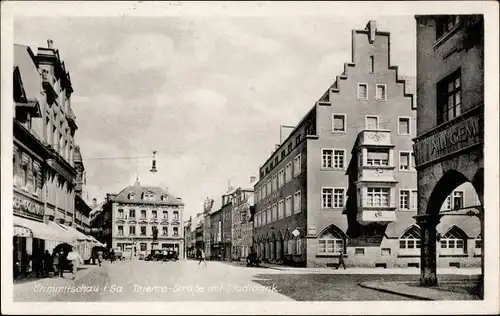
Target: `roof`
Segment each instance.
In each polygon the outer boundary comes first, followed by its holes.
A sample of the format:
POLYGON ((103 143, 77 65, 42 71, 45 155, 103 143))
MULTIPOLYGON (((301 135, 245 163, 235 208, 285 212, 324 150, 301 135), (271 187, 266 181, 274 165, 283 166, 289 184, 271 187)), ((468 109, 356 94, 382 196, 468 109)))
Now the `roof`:
POLYGON ((37 64, 35 62, 33 53, 29 47, 24 45, 14 44, 14 67, 18 67, 21 78, 26 95, 27 99, 38 99, 40 95, 40 74, 38 70, 37 64))
POLYGON ((209 213, 210 214, 214 213, 222 208, 222 200, 219 196, 219 198, 214 198, 213 201, 211 209, 209 213))
POLYGON ((171 195, 165 190, 159 187, 145 186, 141 186, 137 181, 135 185, 126 187, 122 191, 112 198, 112 201, 117 202, 137 204, 152 204, 177 205, 185 205, 180 198, 171 195), (141 199, 141 193, 154 193, 154 201, 150 200, 141 199), (129 199, 129 194, 134 194, 134 200, 129 199), (166 200, 161 200, 161 196, 166 196, 166 200))

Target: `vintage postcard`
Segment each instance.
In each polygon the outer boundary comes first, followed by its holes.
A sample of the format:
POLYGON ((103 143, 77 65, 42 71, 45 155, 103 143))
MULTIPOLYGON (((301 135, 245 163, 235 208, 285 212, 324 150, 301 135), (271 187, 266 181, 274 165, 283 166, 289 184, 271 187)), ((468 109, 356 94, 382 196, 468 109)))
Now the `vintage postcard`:
POLYGON ((8 314, 390 314, 495 314, 499 312, 498 85, 498 2, 107 2, 16 2, 2 2, 2 109, 2 312, 8 314))

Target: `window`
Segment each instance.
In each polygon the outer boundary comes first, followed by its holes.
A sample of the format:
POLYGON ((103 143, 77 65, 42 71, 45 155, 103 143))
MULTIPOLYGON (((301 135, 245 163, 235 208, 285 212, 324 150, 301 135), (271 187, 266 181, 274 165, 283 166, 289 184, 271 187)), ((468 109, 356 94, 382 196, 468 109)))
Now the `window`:
POLYGON ((367 100, 368 98, 368 86, 369 85, 365 84, 358 83, 357 92, 357 97, 358 99, 367 100))
POLYGON ((332 129, 334 133, 338 133, 338 132, 342 133, 346 132, 346 115, 344 114, 333 114, 332 127, 332 129))
POLYGON ((296 249, 295 254, 300 255, 301 255, 302 245, 302 239, 298 238, 296 240, 296 249))
POLYGON ((167 226, 163 226, 162 229, 162 235, 164 236, 168 236, 168 228, 167 226))
POLYGON ((278 165, 279 161, 279 157, 277 156, 276 156, 274 161, 275 165, 278 165))
POLYGON ((267 209, 266 221, 268 224, 272 222, 272 215, 271 217, 272 213, 271 215, 272 211, 272 209, 273 208, 269 207, 267 209))
POLYGON ((436 40, 443 36, 444 35, 449 32, 458 24, 459 20, 457 15, 448 15, 444 16, 441 16, 436 19, 436 40))
POLYGON ((178 236, 179 235, 179 231, 178 227, 173 227, 173 236, 178 236))
POLYGON ((339 169, 344 169, 344 164, 345 158, 344 160, 345 154, 345 150, 341 149, 335 149, 334 152, 334 168, 339 169))
POLYGON ((174 211, 173 214, 173 220, 175 221, 179 221, 179 213, 178 211, 174 211))
POLYGON ((460 229, 454 226, 440 239, 441 247, 441 254, 462 254, 466 253, 466 238, 464 233, 460 229))
POLYGON ((133 193, 130 193, 129 195, 129 199, 132 200, 134 200, 135 196, 133 193))
POLYGON ((158 211, 154 210, 152 212, 152 218, 157 219, 157 212, 158 211))
POLYGON ((399 163, 399 170, 402 171, 409 171, 410 169, 410 152, 400 152, 399 163))
POLYGON ((285 170, 285 182, 289 182, 291 180, 292 176, 292 163, 290 162, 286 165, 285 170))
POLYGON ((411 193, 411 203, 410 208, 413 210, 417 210, 418 208, 418 191, 416 190, 412 190, 411 193))
POLYGON ((416 171, 416 166, 415 155, 412 151, 410 154, 411 158, 410 163, 410 170, 412 171, 416 171))
POLYGON ((366 206, 371 207, 388 207, 389 205, 389 195, 390 189, 388 188, 372 188, 368 187, 367 189, 367 193, 366 206))
POLYGON ((463 197, 464 193, 461 191, 454 191, 453 194, 453 208, 456 209, 462 209, 463 207, 463 197))
POLYGON ((333 166, 333 150, 329 149, 323 149, 322 152, 322 167, 325 168, 332 168, 333 166))
POLYGON ((332 206, 333 193, 333 189, 331 188, 323 188, 322 191, 322 208, 331 208, 332 206))
POLYGON ((124 230, 123 226, 118 226, 118 235, 121 236, 124 234, 124 230))
POLYGON ((369 56, 369 73, 372 74, 374 73, 374 56, 372 55, 373 56, 369 56))
POLYGON ((407 229, 405 233, 400 237, 399 242, 399 248, 402 249, 419 249, 420 247, 420 230, 417 226, 413 225, 408 229, 407 229))
POLYGON ((333 199, 333 207, 336 208, 343 208, 344 206, 344 188, 334 188, 333 193, 334 194, 333 199))
POLYGON ((443 205, 445 210, 450 210, 451 208, 451 196, 448 196, 445 201, 443 205))
POLYGON ((294 213, 299 213, 301 210, 301 191, 298 191, 294 193, 294 213))
POLYGON ((275 173, 272 177, 272 192, 276 191, 277 189, 277 176, 275 173))
POLYGON ((365 128, 371 130, 375 130, 379 129, 379 120, 378 116, 366 116, 365 121, 365 128))
POLYGON ((146 210, 141 210, 141 219, 145 219, 146 217, 146 210))
POLYGON ((301 157, 299 153, 294 159, 294 176, 298 176, 301 172, 301 157))
POLYGON ((389 164, 389 151, 388 149, 376 148, 371 148, 367 150, 367 165, 370 166, 388 166, 389 164))
POLYGON ((140 251, 146 251, 147 248, 147 244, 145 243, 140 243, 140 251))
POLYGON ((278 202, 278 219, 282 219, 284 216, 284 200, 282 200, 278 202))
POLYGON ((398 135, 410 135, 410 118, 408 117, 399 117, 398 120, 398 135))
POLYGON ((385 101, 387 97, 386 94, 386 85, 384 84, 377 84, 376 87, 376 99, 379 100, 385 101))
POLYGON ((122 209, 118 209, 118 219, 123 219, 124 217, 124 210, 122 209))
POLYGON ((146 226, 142 226, 140 227, 141 231, 141 236, 145 236, 146 234, 146 228, 147 230, 146 226))
POLYGON ((272 222, 276 221, 277 219, 277 204, 275 204, 277 203, 273 204, 272 209, 272 222))
POLYGON ((290 142, 287 147, 288 153, 290 153, 293 149, 293 144, 290 142))
POLYGON ((268 196, 271 195, 272 191, 271 180, 270 178, 267 182, 267 194, 268 196))
POLYGON ((284 184, 284 169, 281 169, 278 173, 278 187, 281 188, 284 184))
POLYGON ((381 248, 381 256, 390 256, 391 254, 391 248, 381 248))
POLYGON ((355 248, 355 253, 353 254, 358 255, 364 255, 365 253, 365 249, 363 248, 355 248))
POLYGON ((400 210, 409 210, 410 208, 410 190, 400 190, 400 210))
POLYGON ((318 253, 321 254, 337 254, 340 252, 344 253, 344 240, 340 234, 336 234, 330 233, 325 235, 318 239, 318 253))
POLYGON ((301 140, 301 134, 300 134, 296 136, 296 146, 298 146, 300 144, 301 140))
POLYGON ((461 74, 460 69, 438 83, 438 106, 437 112, 438 118, 438 124, 446 122, 454 118, 459 116, 461 113, 461 74))
POLYGON ((281 153, 281 159, 283 160, 285 158, 286 154, 287 153, 283 150, 281 153))
POLYGON ((285 216, 287 217, 291 215, 292 213, 292 198, 291 196, 287 196, 285 202, 285 216))
POLYGON ((163 211, 163 219, 168 219, 168 211, 163 211))
POLYGON ((477 249, 481 249, 482 245, 482 239, 481 235, 478 235, 475 240, 475 248, 477 249))
POLYGON ((135 210, 134 209, 130 209, 129 212, 129 217, 131 218, 135 218, 135 210))
POLYGON ((132 236, 136 234, 136 227, 134 226, 129 226, 129 235, 133 235, 132 236))

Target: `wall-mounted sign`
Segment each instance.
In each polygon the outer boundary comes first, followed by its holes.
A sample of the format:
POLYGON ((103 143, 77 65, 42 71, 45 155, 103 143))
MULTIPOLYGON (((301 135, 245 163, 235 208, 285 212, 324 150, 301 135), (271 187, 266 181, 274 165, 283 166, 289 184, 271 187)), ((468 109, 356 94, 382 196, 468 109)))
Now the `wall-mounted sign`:
POLYGON ((479 115, 477 115, 459 122, 447 128, 419 141, 413 145, 415 155, 416 165, 418 166, 443 157, 447 155, 461 150, 470 146, 482 143, 484 131, 483 126, 483 121, 479 115))
POLYGON ((394 221, 397 219, 395 211, 376 210, 370 211, 372 210, 364 210, 366 211, 362 211, 360 220, 367 222, 383 222, 394 221))

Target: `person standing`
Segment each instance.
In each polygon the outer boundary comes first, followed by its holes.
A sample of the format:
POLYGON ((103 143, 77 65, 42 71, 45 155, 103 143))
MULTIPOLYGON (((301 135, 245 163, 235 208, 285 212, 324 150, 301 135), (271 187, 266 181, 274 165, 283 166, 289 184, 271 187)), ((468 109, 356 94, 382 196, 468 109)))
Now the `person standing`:
POLYGON ((337 269, 342 265, 345 271, 346 267, 346 264, 345 266, 343 251, 339 251, 339 261, 337 267, 337 269))
POLYGON ((45 251, 43 259, 44 275, 45 277, 49 277, 49 275, 52 271, 53 262, 52 261, 52 257, 47 249, 45 251))
POLYGON ((101 250, 99 250, 97 256, 98 256, 98 260, 99 266, 101 266, 103 259, 103 251, 101 250))
POLYGON ((64 251, 61 249, 59 254, 57 258, 58 258, 58 268, 59 276, 62 277, 63 277, 64 266, 66 262, 66 259, 64 255, 64 251))
POLYGON ((81 258, 81 257, 77 251, 76 253, 75 247, 72 247, 72 249, 70 253, 69 251, 67 258, 72 264, 72 278, 74 281, 79 264, 84 261, 81 258))
POLYGON ((59 274, 59 253, 58 253, 54 251, 53 254, 53 261, 52 259, 53 264, 54 276, 56 276, 56 278, 59 274))
POLYGON ((206 262, 204 250, 202 250, 204 249, 200 250, 199 258, 199 262, 198 264, 199 266, 202 261, 206 264, 204 265, 207 266, 207 262, 206 262))

